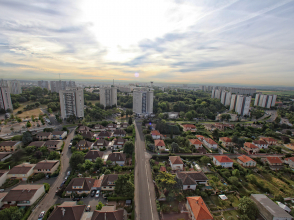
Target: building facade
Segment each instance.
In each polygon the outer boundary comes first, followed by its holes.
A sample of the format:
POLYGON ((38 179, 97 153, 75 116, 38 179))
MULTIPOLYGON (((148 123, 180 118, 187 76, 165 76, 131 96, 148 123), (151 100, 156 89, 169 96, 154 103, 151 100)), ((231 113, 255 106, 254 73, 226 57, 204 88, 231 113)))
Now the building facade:
POLYGON ((100 88, 100 105, 101 103, 104 107, 108 106, 112 106, 117 105, 117 87, 103 87, 105 88, 100 88))
POLYGON ((13 109, 10 93, 9 87, 0 87, 0 109, 5 109, 5 110, 9 109, 13 110, 13 109))
POLYGON ((50 90, 50 85, 49 81, 45 81, 41 80, 42 81, 38 81, 38 86, 42 88, 42 89, 46 88, 46 89, 50 90))
POLYGON ((16 80, 3 80, 3 78, 0 82, 0 87, 8 87, 9 89, 10 94, 21 94, 22 92, 20 81, 16 80))
POLYGON ((154 97, 153 90, 148 88, 135 88, 133 92, 133 112, 137 114, 152 114, 153 112, 153 101, 154 97))
POLYGON ((50 82, 50 86, 51 92, 55 92, 59 93, 59 91, 64 90, 66 90, 67 87, 76 87, 75 82, 76 81, 64 81, 58 80, 60 81, 52 81, 50 82))
POLYGON ((270 108, 274 106, 275 106, 276 102, 277 95, 268 95, 256 94, 255 99, 254 106, 258 106, 266 108, 270 108))

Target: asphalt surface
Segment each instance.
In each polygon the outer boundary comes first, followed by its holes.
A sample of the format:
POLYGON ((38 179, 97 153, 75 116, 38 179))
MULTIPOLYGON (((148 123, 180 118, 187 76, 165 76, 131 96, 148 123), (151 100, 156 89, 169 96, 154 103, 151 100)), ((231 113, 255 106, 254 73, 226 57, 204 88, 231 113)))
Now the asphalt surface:
POLYGON ((140 220, 159 220, 158 213, 156 207, 156 202, 155 191, 151 173, 151 169, 149 161, 151 157, 145 150, 145 144, 144 137, 142 132, 141 123, 135 123, 136 132, 135 153, 136 160, 135 167, 135 219, 140 220))
POLYGON ((71 153, 68 149, 69 144, 74 135, 74 129, 68 136, 65 142, 63 150, 63 155, 61 158, 61 169, 59 175, 54 183, 52 184, 48 193, 45 197, 40 203, 34 210, 28 219, 29 220, 34 220, 38 219, 39 214, 43 211, 47 211, 53 204, 55 204, 58 199, 58 198, 55 194, 57 187, 59 187, 64 180, 66 176, 67 171, 70 170, 69 167, 69 161, 71 153))

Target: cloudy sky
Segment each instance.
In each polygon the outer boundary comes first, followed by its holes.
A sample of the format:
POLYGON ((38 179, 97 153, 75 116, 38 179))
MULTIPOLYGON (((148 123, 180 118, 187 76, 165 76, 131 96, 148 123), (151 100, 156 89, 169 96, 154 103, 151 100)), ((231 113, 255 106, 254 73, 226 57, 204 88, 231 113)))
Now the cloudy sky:
POLYGON ((196 0, 88 0, 0 0, 0 78, 37 79, 58 79, 60 74, 62 79, 107 80, 113 79, 120 80, 133 80, 137 77, 143 81, 198 84, 205 83, 227 83, 261 85, 275 85, 294 86, 294 1, 284 0, 249 1, 225 0, 220 1, 196 0))

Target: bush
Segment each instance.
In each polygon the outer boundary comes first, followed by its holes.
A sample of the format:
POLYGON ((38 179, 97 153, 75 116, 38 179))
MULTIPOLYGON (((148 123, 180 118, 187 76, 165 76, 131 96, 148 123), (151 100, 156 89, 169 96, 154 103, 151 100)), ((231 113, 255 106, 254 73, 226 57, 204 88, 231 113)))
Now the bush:
POLYGON ((134 198, 130 197, 107 197, 107 200, 110 201, 114 201, 127 200, 131 200, 134 198))
POLYGON ((39 173, 37 174, 36 174, 32 176, 31 175, 28 179, 29 183, 30 181, 34 181, 34 182, 42 179, 46 176, 45 175, 44 173, 39 173))
POLYGON ((47 194, 50 188, 50 184, 46 183, 43 183, 45 187, 45 191, 47 194))

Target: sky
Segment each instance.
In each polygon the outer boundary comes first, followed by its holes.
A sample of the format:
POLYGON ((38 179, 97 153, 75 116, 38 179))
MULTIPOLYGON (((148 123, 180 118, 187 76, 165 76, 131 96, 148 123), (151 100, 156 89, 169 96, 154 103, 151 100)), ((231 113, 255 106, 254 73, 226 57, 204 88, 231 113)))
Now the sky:
POLYGON ((223 84, 228 83, 254 85, 294 86, 294 1, 286 0, 269 0, 263 1, 249 0, 245 1, 229 0, 196 0, 93 0, 0 0, 0 78, 30 79, 37 80, 58 80, 60 75, 61 79, 91 80, 96 81, 102 80, 149 81, 168 83, 182 83, 201 84, 218 83, 223 84))

